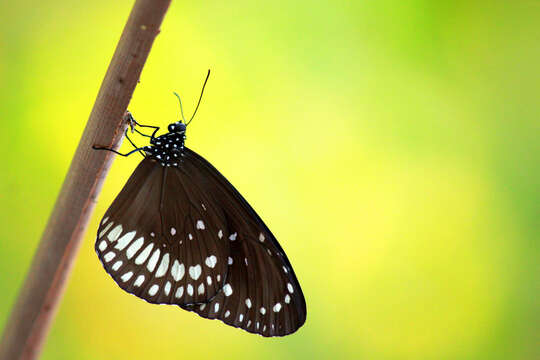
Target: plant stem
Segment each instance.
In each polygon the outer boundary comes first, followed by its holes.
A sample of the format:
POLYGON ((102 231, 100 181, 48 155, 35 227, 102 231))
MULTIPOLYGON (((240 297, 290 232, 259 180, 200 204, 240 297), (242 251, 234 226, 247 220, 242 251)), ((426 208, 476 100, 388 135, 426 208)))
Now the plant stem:
POLYGON ((143 67, 171 0, 137 0, 131 12, 100 89, 85 129, 46 227, 24 283, 6 326, 0 344, 0 360, 25 359, 34 359, 38 357, 55 314, 97 198, 114 156, 111 152, 91 150, 93 144, 116 148, 120 145, 126 124, 123 117, 139 78, 143 67))

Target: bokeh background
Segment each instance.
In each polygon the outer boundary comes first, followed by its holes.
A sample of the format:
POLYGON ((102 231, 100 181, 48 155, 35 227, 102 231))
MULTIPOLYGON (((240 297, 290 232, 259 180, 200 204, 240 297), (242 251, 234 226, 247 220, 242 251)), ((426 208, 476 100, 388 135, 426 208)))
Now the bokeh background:
MULTIPOLYGON (((540 3, 536 1, 361 1, 173 1, 129 107, 139 121, 164 126, 178 118, 178 105, 172 91, 181 93, 187 114, 193 110, 207 69, 213 70, 199 114, 189 128, 187 144, 212 162, 244 195, 270 227, 287 252, 302 285, 308 304, 308 321, 295 335, 267 340, 172 307, 150 305, 120 290, 103 270, 92 248, 98 221, 140 160, 137 156, 116 159, 105 184, 43 354, 43 359, 524 359, 539 357, 539 231, 540 3)), ((0 127, 3 148, 0 182, 0 328, 5 324, 59 190, 133 1, 1 1, 0 6, 0 127)))

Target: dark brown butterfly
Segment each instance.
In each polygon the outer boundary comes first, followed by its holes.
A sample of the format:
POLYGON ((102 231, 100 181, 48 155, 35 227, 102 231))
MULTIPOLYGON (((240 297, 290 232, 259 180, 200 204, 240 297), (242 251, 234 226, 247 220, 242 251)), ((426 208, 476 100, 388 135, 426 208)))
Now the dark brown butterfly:
POLYGON ((150 138, 150 145, 135 149, 124 156, 141 150, 145 156, 105 214, 99 226, 95 249, 105 269, 122 289, 151 303, 176 305, 210 319, 219 319, 227 324, 264 336, 283 336, 294 332, 305 323, 306 306, 303 294, 287 256, 269 229, 238 191, 207 161, 184 145, 187 121, 179 121, 169 125, 167 134, 155 137, 158 127, 137 124, 130 116, 131 125, 153 128, 153 134, 147 135, 134 128, 137 133, 150 138))

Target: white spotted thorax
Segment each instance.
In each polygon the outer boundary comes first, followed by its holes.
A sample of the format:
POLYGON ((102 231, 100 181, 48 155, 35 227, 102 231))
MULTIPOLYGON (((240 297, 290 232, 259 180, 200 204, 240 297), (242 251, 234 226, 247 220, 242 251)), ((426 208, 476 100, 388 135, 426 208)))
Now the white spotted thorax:
POLYGON ((122 289, 150 303, 175 305, 209 319, 219 319, 228 325, 267 337, 289 335, 305 324, 307 311, 304 296, 290 262, 275 237, 239 192, 207 161, 184 145, 186 126, 182 121, 168 125, 168 133, 155 137, 156 129, 151 136, 139 133, 150 138, 150 145, 141 148, 146 155, 105 214, 98 229, 95 250, 105 270, 122 289))
POLYGON ((169 166, 178 167, 182 161, 184 146, 186 127, 185 123, 179 122, 168 125, 169 132, 160 136, 150 140, 150 146, 146 146, 142 149, 149 157, 158 161, 163 166, 169 166))

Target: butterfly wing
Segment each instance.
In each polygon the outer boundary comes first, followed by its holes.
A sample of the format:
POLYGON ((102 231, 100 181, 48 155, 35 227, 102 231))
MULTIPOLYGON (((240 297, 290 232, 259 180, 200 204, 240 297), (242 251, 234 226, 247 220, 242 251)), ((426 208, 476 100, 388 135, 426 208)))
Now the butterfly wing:
POLYGON ((231 184, 207 161, 193 151, 185 148, 185 160, 178 170, 188 176, 206 192, 213 195, 217 205, 221 207, 226 220, 227 238, 230 248, 229 268, 225 284, 220 292, 207 304, 181 306, 188 310, 193 311, 206 318, 219 319, 229 325, 265 336, 282 336, 295 332, 306 320, 306 306, 304 297, 289 260, 273 235, 253 209, 231 184))
POLYGON ((158 162, 149 158, 144 158, 104 216, 99 228, 95 249, 105 269, 122 289, 152 303, 185 305, 206 302, 215 297, 223 286, 227 275, 228 267, 229 245, 221 239, 227 231, 225 214, 212 198, 201 192, 192 192, 193 185, 190 179, 181 175, 176 169, 161 166, 158 162))

